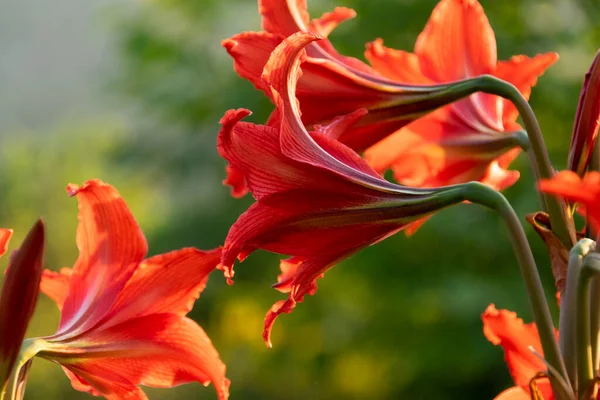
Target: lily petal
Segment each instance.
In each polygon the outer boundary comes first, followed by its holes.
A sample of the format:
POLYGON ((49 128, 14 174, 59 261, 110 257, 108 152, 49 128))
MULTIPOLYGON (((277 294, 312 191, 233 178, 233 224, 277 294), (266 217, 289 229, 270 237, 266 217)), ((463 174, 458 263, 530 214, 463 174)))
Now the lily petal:
POLYGON ((4 255, 7 251, 9 242, 12 235, 13 231, 9 229, 0 229, 0 256, 4 255))
POLYGON ((62 336, 79 334, 96 324, 108 311, 125 285, 147 253, 147 243, 135 220, 124 201, 113 187, 97 180, 91 180, 80 186, 70 185, 66 188, 71 196, 77 196, 79 203, 79 224, 77 232, 77 245, 79 249, 79 256, 72 271, 70 289, 64 301, 59 328, 57 334, 62 336))
POLYGON ((40 285, 40 291, 52 299, 56 304, 59 310, 62 310, 66 298, 69 290, 72 272, 72 268, 62 268, 59 273, 48 270, 44 270, 40 285))
POLYGON ((489 341, 496 345, 500 345, 504 349, 506 362, 510 372, 516 384, 528 392, 529 390, 529 383, 538 373, 546 370, 546 366, 529 348, 533 348, 539 355, 543 356, 543 352, 536 325, 534 324, 524 324, 521 318, 517 318, 516 313, 505 310, 497 310, 492 303, 486 310, 482 316, 484 327, 484 334, 489 341))
POLYGON ((385 47, 382 39, 376 39, 374 42, 368 43, 365 53, 365 57, 376 71, 382 75, 392 80, 404 83, 415 84, 434 84, 433 80, 422 73, 418 55, 401 50, 397 50, 385 47))
POLYGON ((225 367, 204 331, 192 320, 173 314, 152 314, 123 322, 110 328, 90 331, 81 339, 81 343, 76 340, 70 342, 66 348, 51 347, 40 352, 39 356, 58 362, 71 371, 75 376, 71 375, 74 388, 99 393, 110 398, 126 398, 130 395, 140 399, 140 390, 135 386, 140 384, 152 387, 165 388, 196 381, 206 385, 212 381, 221 400, 227 399, 229 382, 225 377, 225 367))
MULTIPOLYGON (((507 61, 499 61, 496 68, 494 75, 501 79, 511 83, 518 89, 527 101, 530 96, 532 87, 537 83, 537 79, 551 66, 559 59, 558 53, 550 52, 549 53, 539 54, 531 58, 524 55, 517 55, 512 57, 507 61)), ((518 119, 518 112, 514 104, 510 100, 502 99, 503 105, 503 123, 506 129, 513 130, 510 126, 518 119)))
POLYGON ((153 314, 169 313, 184 316, 189 312, 205 287, 210 273, 217 267, 221 258, 221 248, 205 252, 194 248, 186 248, 154 256, 143 261, 120 294, 112 308, 101 323, 95 329, 103 329, 131 319, 153 314))
POLYGON ((596 228, 600 228, 600 173, 595 171, 589 171, 582 179, 574 171, 561 171, 552 178, 545 180, 541 180, 538 185, 539 190, 548 193, 554 194, 572 202, 579 203, 584 206, 588 219, 596 228))

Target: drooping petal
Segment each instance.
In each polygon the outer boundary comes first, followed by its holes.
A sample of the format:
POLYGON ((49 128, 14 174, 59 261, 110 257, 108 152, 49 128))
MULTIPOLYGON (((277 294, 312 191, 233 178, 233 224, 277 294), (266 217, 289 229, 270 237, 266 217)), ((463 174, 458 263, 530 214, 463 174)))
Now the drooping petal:
MULTIPOLYGON (((512 57, 507 61, 499 61, 494 75, 501 79, 511 83, 521 92, 525 99, 529 99, 531 92, 531 88, 537 83, 537 79, 553 64, 557 61, 559 57, 557 53, 550 52, 550 53, 539 54, 531 58, 524 55, 517 55, 512 57)), ((503 105, 503 122, 506 128, 518 118, 518 112, 514 104, 510 100, 502 99, 503 105)))
POLYGON ((204 385, 212 382, 220 400, 228 399, 229 382, 225 376, 225 368, 211 342, 202 329, 193 320, 173 314, 152 314, 123 322, 110 328, 89 331, 80 340, 71 341, 65 348, 49 348, 40 352, 39 356, 58 362, 70 370, 76 376, 71 376, 75 388, 82 391, 88 384, 97 392, 116 399, 120 396, 129 395, 140 396, 140 391, 135 385, 165 388, 196 381, 204 385))
POLYGON ((60 325, 57 335, 74 335, 82 332, 94 325, 107 313, 121 291, 147 253, 147 243, 135 220, 124 201, 113 187, 98 180, 91 180, 80 186, 70 185, 66 188, 71 196, 77 196, 79 204, 79 225, 77 231, 77 245, 79 249, 79 256, 73 268, 70 287, 62 309, 60 325))
POLYGON ((0 256, 4 255, 7 251, 9 242, 12 235, 13 231, 9 229, 0 229, 0 256))
POLYGON ((516 313, 505 310, 497 310, 494 305, 490 305, 486 310, 482 316, 484 327, 484 334, 488 340, 495 345, 499 345, 504 349, 506 362, 509 370, 516 384, 525 390, 529 390, 529 383, 538 373, 546 370, 546 366, 530 348, 534 349, 537 354, 543 356, 543 352, 537 328, 534 324, 524 324, 521 318, 517 318, 516 313))
POLYGON ((170 313, 184 317, 191 309, 205 287, 209 275, 219 264, 221 257, 221 248, 205 252, 194 248, 185 248, 167 253, 154 256, 142 262, 120 294, 112 308, 100 324, 93 329, 103 329, 128 320, 152 314, 170 313))
MULTIPOLYGON (((43 221, 38 220, 27 235, 18 251, 12 257, 0 295, 0 390, 4 388, 20 351, 22 342, 37 302, 40 281, 43 268, 43 258, 45 237, 43 221)), ((5 237, 10 234, 5 233, 5 237)))
POLYGON ((585 208, 589 221, 597 227, 600 227, 600 173, 595 171, 588 172, 582 179, 574 171, 562 171, 550 179, 541 180, 538 185, 539 190, 548 193, 556 195, 575 203, 581 203, 585 208))
POLYGON ((56 304, 59 310, 62 310, 69 288, 71 279, 72 269, 68 268, 62 268, 59 273, 48 270, 44 270, 42 276, 40 287, 40 291, 52 299, 56 304))
POLYGON ((568 169, 575 171, 581 177, 586 170, 592 155, 600 127, 600 52, 599 50, 587 74, 586 74, 579 100, 577 112, 575 118, 573 133, 569 152, 568 169))

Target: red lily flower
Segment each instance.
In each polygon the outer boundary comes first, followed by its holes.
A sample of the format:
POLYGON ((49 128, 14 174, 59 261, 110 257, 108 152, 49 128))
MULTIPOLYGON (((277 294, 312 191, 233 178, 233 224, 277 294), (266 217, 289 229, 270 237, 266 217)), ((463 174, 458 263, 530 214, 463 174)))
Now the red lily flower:
POLYGON ((77 243, 80 253, 73 269, 64 268, 58 273, 45 270, 40 290, 55 301, 61 312, 60 324, 55 334, 41 339, 40 350, 37 355, 62 365, 75 389, 111 399, 146 399, 145 393, 137 385, 165 388, 196 381, 206 385, 212 381, 221 400, 227 399, 229 382, 225 377, 225 367, 204 331, 192 320, 185 317, 204 288, 210 272, 217 266, 221 253, 219 249, 203 252, 191 247, 154 256, 144 260, 147 252, 147 242, 122 198, 114 188, 98 180, 91 180, 81 186, 69 185, 66 191, 79 200, 79 226, 77 232, 77 243))
POLYGON ((486 310, 482 316, 484 327, 484 336, 495 345, 499 345, 504 349, 505 359, 516 386, 505 391, 496 397, 496 400, 530 400, 531 385, 535 387, 544 400, 553 400, 554 398, 548 378, 536 378, 537 374, 548 369, 539 357, 544 355, 536 325, 534 323, 524 324, 521 318, 517 318, 516 313, 506 310, 497 310, 492 303, 486 310))
MULTIPOLYGON (((498 190, 512 185, 519 178, 519 171, 506 171, 509 163, 520 153, 512 133, 522 128, 515 122, 518 116, 515 106, 509 101, 497 96, 481 93, 476 93, 424 116, 384 139, 366 151, 365 157, 379 173, 391 167, 398 182, 416 187, 432 187, 478 180, 498 190)), ((514 84, 527 99, 537 78, 559 58, 556 53, 541 54, 531 58, 521 55, 514 56, 508 61, 497 61, 495 36, 482 7, 476 0, 441 0, 435 8, 425 28, 418 38, 413 53, 384 47, 381 38, 369 44, 364 54, 375 70, 390 80, 407 84, 423 85, 438 84, 466 79, 486 74, 492 75, 514 84)))
MULTIPOLYGON (((340 55, 327 39, 307 44, 306 50, 307 56, 302 67, 303 74, 298 83, 296 95, 302 109, 302 120, 306 126, 326 123, 337 116, 348 114, 363 107, 370 112, 345 131, 338 139, 356 151, 362 151, 424 114, 473 92, 474 88, 461 88, 462 92, 454 91, 446 80, 441 85, 434 82, 397 81, 394 77, 390 79, 357 59, 340 55)), ((259 11, 263 19, 263 32, 245 32, 223 41, 223 46, 234 59, 234 68, 240 76, 249 80, 275 103, 270 88, 260 77, 272 51, 287 37, 297 32, 311 32, 325 39, 339 23, 356 16, 353 10, 342 7, 311 21, 308 14, 305 0, 259 0, 259 11)), ((240 190, 234 190, 233 195, 241 195, 240 190)))
POLYGON ((586 75, 580 95, 578 106, 575 118, 574 126, 568 160, 568 169, 576 172, 580 177, 584 174, 590 161, 596 140, 600 127, 600 50, 596 55, 589 71, 586 75))
MULTIPOLYGON (((0 296, 0 392, 2 392, 19 354, 23 340, 37 301, 41 276, 43 267, 42 262, 44 247, 44 224, 39 220, 32 228, 23 242, 20 248, 11 259, 0 296)), ((12 231, 0 228, 0 256, 5 253, 12 231)))
POLYGON ((287 301, 278 301, 267 314, 263 336, 269 346, 271 326, 279 314, 291 312, 305 294, 315 294, 316 280, 335 264, 364 248, 397 232, 416 220, 439 209, 465 200, 460 187, 432 189, 410 189, 385 181, 356 153, 335 139, 365 114, 361 109, 308 133, 301 122, 295 92, 303 48, 316 38, 311 34, 297 33, 285 40, 273 53, 265 69, 265 85, 269 85, 277 105, 277 118, 272 118, 272 126, 257 125, 239 121, 251 113, 247 110, 229 110, 221 120, 222 127, 218 139, 218 150, 222 157, 245 176, 250 190, 257 200, 232 226, 225 242, 222 263, 227 278, 232 279, 235 258, 242 259, 258 248, 294 257, 282 264, 282 272, 275 287, 280 291, 289 293, 287 301))
POLYGON ((539 182, 539 190, 548 193, 554 194, 572 202, 578 203, 584 207, 584 214, 597 232, 600 227, 600 172, 590 171, 582 179, 574 171, 562 171, 549 180, 543 180, 539 182))

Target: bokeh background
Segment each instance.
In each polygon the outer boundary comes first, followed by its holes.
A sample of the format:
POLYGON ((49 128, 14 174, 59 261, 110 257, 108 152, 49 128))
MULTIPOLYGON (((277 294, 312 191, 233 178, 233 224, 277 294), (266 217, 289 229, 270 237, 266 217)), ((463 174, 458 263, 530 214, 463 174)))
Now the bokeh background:
MULTIPOLYGON (((7 0, 0 15, 0 226, 15 228, 14 249, 38 215, 46 218, 48 233, 47 268, 71 267, 77 256, 75 237, 77 205, 63 190, 68 182, 78 183, 98 177, 118 187, 148 237, 152 255, 188 245, 208 249, 222 244, 230 224, 251 202, 250 197, 235 201, 221 184, 224 164, 214 148, 219 119, 227 109, 245 107, 254 111, 251 121, 263 122, 273 107, 251 84, 237 77, 219 41, 243 30, 259 30, 260 20, 254 0, 57 0, 53 1, 7 0)), ((482 333, 480 315, 489 303, 517 311, 528 323, 532 318, 505 230, 493 213, 472 205, 462 205, 436 215, 413 238, 400 234, 365 250, 328 272, 315 297, 309 297, 290 315, 281 316, 274 329, 274 349, 267 349, 260 338, 266 309, 284 296, 270 288, 278 273, 278 256, 259 251, 237 268, 236 283, 229 288, 217 271, 191 314, 207 331, 228 367, 232 399, 488 399, 512 384, 500 349, 487 342, 482 333)), ((600 9, 594 0, 481 0, 497 36, 499 58, 556 50, 562 58, 539 82, 531 98, 557 169, 564 168, 581 81, 600 43, 600 9)), ((308 0, 313 17, 340 4, 356 9, 359 17, 338 27, 330 38, 341 53, 361 57, 365 42, 382 36, 387 46, 410 50, 437 1, 433 0, 308 0)), ((74 391, 59 367, 43 360, 35 360, 25 399, 87 399, 89 395, 74 391)), ((524 155, 513 163, 523 177, 505 193, 521 216, 539 207, 524 155)), ((42 295, 28 336, 53 334, 59 315, 54 304, 42 295)), ((213 389, 193 384, 170 390, 147 390, 151 399, 216 399, 213 389)), ((551 300, 552 278, 542 241, 526 227, 551 300)))

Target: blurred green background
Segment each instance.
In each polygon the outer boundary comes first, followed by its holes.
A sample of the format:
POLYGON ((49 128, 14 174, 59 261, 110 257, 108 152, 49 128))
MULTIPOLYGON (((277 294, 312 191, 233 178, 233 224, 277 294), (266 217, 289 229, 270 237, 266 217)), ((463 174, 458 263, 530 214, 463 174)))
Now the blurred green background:
MULTIPOLYGON (((48 233, 47 267, 54 269, 74 264, 77 203, 65 194, 64 185, 98 177, 118 187, 147 236, 152 255, 188 245, 206 249, 221 245, 230 225, 252 200, 234 200, 222 184, 224 163, 214 149, 219 119, 227 109, 245 107, 254 111, 251 121, 263 122, 273 107, 251 84, 237 77, 219 40, 245 30, 259 30, 260 20, 254 0, 170 0, 154 1, 58 0, 51 2, 7 0, 0 17, 0 226, 15 228, 14 249, 38 215, 46 218, 48 233)), ((261 338, 263 317, 270 306, 284 296, 270 288, 278 273, 278 256, 259 251, 237 267, 236 284, 229 288, 217 271, 191 314, 206 330, 228 366, 232 399, 487 399, 512 384, 500 349, 487 342, 482 333, 480 315, 489 303, 518 312, 527 322, 532 321, 524 291, 504 228, 494 214, 473 205, 462 205, 436 215, 413 238, 398 235, 365 250, 328 272, 315 297, 309 297, 290 315, 283 315, 274 327, 274 349, 266 349, 261 338)), ((481 0, 497 37, 499 58, 556 50, 562 58, 539 82, 531 98, 557 169, 564 168, 581 81, 600 43, 600 11, 594 0, 481 0)), ((361 57, 365 42, 381 36, 390 47, 410 50, 437 1, 433 0, 308 0, 313 17, 340 4, 356 9, 359 17, 338 27, 330 38, 341 53, 361 57)), ((29 381, 26 399, 86 399, 89 395, 74 391, 58 365, 36 359, 29 381)), ((539 207, 524 155, 512 165, 522 171, 522 179, 505 193, 521 216, 539 207)), ((28 336, 53 334, 59 316, 54 304, 42 295, 28 336)), ((151 399, 216 399, 213 389, 193 384, 169 390, 146 390, 151 399)), ((526 227, 551 300, 553 299, 551 274, 542 241, 526 227)))

